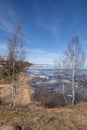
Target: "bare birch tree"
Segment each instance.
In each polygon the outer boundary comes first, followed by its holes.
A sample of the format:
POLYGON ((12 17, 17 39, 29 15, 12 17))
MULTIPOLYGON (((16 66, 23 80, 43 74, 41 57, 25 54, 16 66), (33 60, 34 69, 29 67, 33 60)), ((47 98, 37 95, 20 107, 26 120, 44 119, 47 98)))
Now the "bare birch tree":
POLYGON ((13 37, 9 39, 8 46, 8 57, 7 58, 9 62, 8 69, 9 67, 9 75, 12 76, 12 85, 11 100, 11 106, 15 106, 15 103, 16 91, 15 76, 17 76, 19 69, 21 66, 18 68, 19 63, 23 63, 24 62, 24 58, 25 56, 23 54, 24 42, 23 38, 21 34, 21 28, 20 24, 17 24, 12 36, 13 37))
POLYGON ((85 63, 86 55, 84 51, 82 49, 81 45, 79 41, 79 37, 77 36, 76 36, 72 38, 68 45, 67 51, 65 52, 65 56, 64 63, 66 66, 72 70, 72 75, 71 73, 72 79, 72 105, 74 105, 75 99, 75 83, 76 69, 77 69, 81 68, 84 64, 85 63))

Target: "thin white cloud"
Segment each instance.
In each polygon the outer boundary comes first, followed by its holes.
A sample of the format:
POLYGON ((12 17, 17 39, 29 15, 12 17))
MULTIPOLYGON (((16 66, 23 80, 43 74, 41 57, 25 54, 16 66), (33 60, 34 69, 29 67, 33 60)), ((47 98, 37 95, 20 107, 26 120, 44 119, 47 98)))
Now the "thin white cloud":
POLYGON ((7 22, 9 21, 4 18, 3 19, 1 15, 0 17, 0 30, 7 32, 12 32, 13 31, 12 26, 10 22, 7 22))
POLYGON ((48 52, 42 50, 36 49, 28 49, 27 52, 27 60, 33 63, 40 64, 53 64, 55 58, 56 60, 58 56, 58 55, 54 53, 48 52))
MULTIPOLYGON (((29 62, 37 64, 55 64, 55 60, 61 59, 58 61, 62 60, 63 56, 63 55, 58 53, 57 55, 57 53, 49 52, 44 51, 39 49, 26 49, 27 53, 27 57, 26 58, 29 62)), ((87 68, 87 58, 84 66, 84 68, 87 68)))
POLYGON ((52 56, 50 55, 55 56, 59 56, 57 54, 52 52, 48 52, 38 49, 27 49, 27 52, 40 54, 48 55, 52 56))
POLYGON ((59 38, 60 38, 59 26, 58 25, 56 22, 54 22, 51 24, 44 25, 44 28, 49 30, 52 34, 52 35, 58 39, 59 38))
MULTIPOLYGON (((60 33, 58 21, 57 22, 55 21, 57 20, 53 19, 50 21, 51 20, 47 21, 46 22, 45 17, 42 12, 40 8, 39 10, 39 7, 36 3, 35 8, 35 14, 36 24, 40 27, 50 32, 51 32, 52 35, 58 39, 60 38, 60 33)), ((50 20, 50 16, 48 16, 49 18, 50 20)), ((56 17, 56 16, 55 15, 55 17, 56 17)))
POLYGON ((5 32, 12 32, 13 30, 13 24, 16 20, 15 14, 14 13, 10 6, 6 5, 5 4, 3 1, 0 1, 0 30, 4 31, 5 32))
POLYGON ((37 24, 40 28, 41 27, 46 30, 50 32, 54 37, 58 39, 59 37, 60 39, 60 33, 58 24, 55 23, 57 22, 50 23, 46 23, 39 18, 37 20, 37 24))

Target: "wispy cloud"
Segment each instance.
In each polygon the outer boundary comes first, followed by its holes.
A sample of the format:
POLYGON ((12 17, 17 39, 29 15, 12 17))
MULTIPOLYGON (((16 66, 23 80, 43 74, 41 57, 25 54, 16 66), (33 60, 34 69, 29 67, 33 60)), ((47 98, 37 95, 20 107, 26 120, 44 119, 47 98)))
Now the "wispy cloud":
POLYGON ((12 32, 13 30, 12 31, 12 26, 10 22, 7 21, 9 20, 7 20, 1 16, 0 17, 0 30, 7 32, 12 32))
POLYGON ((41 20, 43 19, 38 18, 37 20, 37 24, 38 26, 43 28, 43 29, 48 31, 56 38, 60 38, 60 32, 58 22, 57 24, 54 20, 53 23, 47 23, 43 21, 41 20))
POLYGON ((58 22, 57 24, 54 20, 54 22, 50 24, 46 24, 44 25, 44 29, 46 29, 50 31, 54 37, 58 39, 59 37, 60 39, 60 34, 59 27, 58 22))
POLYGON ((41 64, 47 63, 48 64, 53 64, 55 58, 56 60, 58 56, 58 55, 54 53, 50 52, 48 52, 38 49, 27 49, 27 60, 31 61, 30 62, 38 64, 38 63, 41 64))
POLYGON ((56 15, 54 19, 53 20, 52 16, 48 16, 49 18, 49 20, 46 20, 45 16, 46 18, 46 15, 44 16, 43 12, 36 3, 35 8, 35 15, 36 23, 37 25, 45 30, 49 31, 54 37, 58 39, 59 37, 60 39, 60 30, 58 21, 54 20, 56 19, 56 15))
POLYGON ((13 30, 13 24, 15 20, 16 22, 15 16, 13 12, 13 11, 10 6, 4 4, 2 0, 0 2, 0 30, 1 30, 5 32, 12 32, 13 30))

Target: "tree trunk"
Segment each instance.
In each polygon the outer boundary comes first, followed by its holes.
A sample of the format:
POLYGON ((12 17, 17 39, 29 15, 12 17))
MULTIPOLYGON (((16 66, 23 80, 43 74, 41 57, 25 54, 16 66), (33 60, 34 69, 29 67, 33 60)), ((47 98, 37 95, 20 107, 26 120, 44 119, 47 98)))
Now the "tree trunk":
POLYGON ((68 102, 65 95, 65 88, 63 80, 62 79, 62 83, 63 95, 64 99, 66 104, 68 105, 68 102))
POLYGON ((75 59, 73 55, 72 69, 72 105, 74 105, 75 97, 75 59))
POLYGON ((14 49, 13 62, 13 68, 12 81, 13 85, 12 86, 12 105, 14 108, 16 104, 15 103, 16 91, 15 76, 15 57, 16 53, 15 55, 16 51, 16 45, 14 49))
POLYGON ((16 88, 15 84, 12 84, 12 88, 11 97, 11 106, 14 107, 16 106, 15 102, 16 92, 16 88))

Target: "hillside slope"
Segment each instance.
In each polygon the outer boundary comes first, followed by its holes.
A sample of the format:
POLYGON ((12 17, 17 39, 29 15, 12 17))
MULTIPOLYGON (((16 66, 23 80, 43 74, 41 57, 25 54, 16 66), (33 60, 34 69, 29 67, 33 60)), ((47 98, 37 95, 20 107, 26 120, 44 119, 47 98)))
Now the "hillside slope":
MULTIPOLYGON (((19 76, 17 82, 16 80, 17 88, 17 95, 15 101, 16 99, 17 106, 16 108, 12 108, 6 105, 1 104, 0 107, 0 126, 2 126, 5 124, 17 124, 21 126, 22 128, 22 130, 87 130, 87 102, 82 102, 74 106, 58 107, 60 108, 46 109, 44 108, 39 106, 35 106, 35 104, 33 104, 31 100, 31 96, 34 91, 30 85, 29 84, 30 79, 29 79, 25 73, 21 73, 19 76)), ((10 102, 11 86, 13 84, 3 84, 5 85, 0 85, 0 99, 5 102, 3 103, 8 103, 10 102)))
POLYGON ((22 130, 87 130, 87 103, 81 103, 77 105, 72 107, 73 106, 59 108, 53 109, 47 109, 39 107, 37 109, 27 108, 13 108, 6 106, 0 106, 0 126, 3 126, 5 124, 16 124, 22 127, 22 130))

